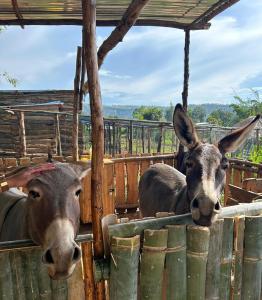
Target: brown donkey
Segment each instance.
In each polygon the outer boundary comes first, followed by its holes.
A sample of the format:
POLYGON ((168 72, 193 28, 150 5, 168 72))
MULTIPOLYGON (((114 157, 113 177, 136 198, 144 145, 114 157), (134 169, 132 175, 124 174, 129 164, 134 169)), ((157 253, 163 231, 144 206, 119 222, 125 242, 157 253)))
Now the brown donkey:
POLYGON ((181 173, 176 169, 164 164, 155 164, 146 171, 140 179, 139 188, 140 210, 143 217, 153 216, 158 212, 164 211, 173 212, 177 214, 183 214, 191 211, 193 220, 197 224, 205 226, 210 226, 215 220, 221 209, 219 200, 225 184, 225 174, 228 167, 228 162, 225 154, 236 150, 245 139, 255 126, 260 117, 259 115, 248 125, 234 131, 220 140, 217 145, 200 142, 193 124, 191 120, 187 115, 180 104, 176 104, 173 118, 174 128, 177 136, 181 143, 188 148, 185 164, 186 164, 186 176, 181 173))
POLYGON ((42 247, 43 251, 42 262, 47 265, 49 275, 53 279, 61 279, 69 277, 72 273, 75 267, 76 262, 81 258, 81 250, 74 240, 78 232, 80 216, 79 195, 81 191, 81 180, 90 170, 90 165, 84 167, 79 165, 63 163, 55 163, 55 169, 50 171, 46 171, 29 182, 27 186, 28 195, 22 193, 15 189, 0 194, 0 241, 16 240, 29 238, 42 247))

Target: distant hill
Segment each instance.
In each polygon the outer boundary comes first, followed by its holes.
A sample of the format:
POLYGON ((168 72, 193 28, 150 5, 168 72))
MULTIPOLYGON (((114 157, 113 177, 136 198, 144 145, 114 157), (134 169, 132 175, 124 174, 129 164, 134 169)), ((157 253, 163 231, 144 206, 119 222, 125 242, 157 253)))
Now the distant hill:
MULTIPOLYGON (((103 112, 105 117, 111 117, 124 118, 131 119, 134 110, 140 106, 124 105, 106 105, 104 106, 103 107, 103 112)), ((229 105, 221 104, 202 104, 198 105, 193 104, 188 106, 193 108, 197 106, 201 106, 204 107, 207 116, 215 110, 220 109, 227 111, 232 111, 231 107, 229 105)), ((85 103, 84 106, 84 110, 85 114, 90 114, 90 112, 89 103, 85 103)), ((169 107, 163 106, 162 109, 165 110, 169 107)))

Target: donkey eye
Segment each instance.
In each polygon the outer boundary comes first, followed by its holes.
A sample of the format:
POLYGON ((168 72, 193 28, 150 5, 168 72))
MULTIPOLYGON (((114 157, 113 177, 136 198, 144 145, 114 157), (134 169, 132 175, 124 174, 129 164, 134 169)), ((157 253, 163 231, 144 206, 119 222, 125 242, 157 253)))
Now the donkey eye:
POLYGON ((228 169, 229 166, 228 163, 222 163, 221 166, 222 169, 224 170, 228 169))
POLYGON ((75 195, 76 195, 78 198, 81 192, 81 189, 80 189, 76 191, 75 195))
POLYGON ((29 196, 30 196, 35 199, 36 198, 40 197, 40 194, 37 192, 32 190, 30 191, 29 192, 29 196))

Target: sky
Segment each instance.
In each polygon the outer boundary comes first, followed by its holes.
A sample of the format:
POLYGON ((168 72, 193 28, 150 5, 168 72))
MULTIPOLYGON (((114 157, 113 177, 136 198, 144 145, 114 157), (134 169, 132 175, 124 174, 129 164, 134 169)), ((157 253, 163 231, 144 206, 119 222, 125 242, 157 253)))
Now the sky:
MULTIPOLYGON (((212 20, 210 30, 191 31, 190 60, 189 104, 214 103, 228 104, 233 102, 236 94, 245 97, 249 96, 251 88, 262 91, 262 0, 241 0, 239 2, 212 20)), ((181 95, 183 83, 183 62, 184 34, 183 30, 155 27, 135 27, 130 30, 122 42, 108 54, 100 71, 100 76, 103 104, 108 105, 157 105, 166 106, 172 103, 181 102, 181 95)), ((0 73, 7 72, 12 76, 18 79, 18 86, 14 88, 4 81, 0 81, 0 90, 12 89, 31 90, 56 89, 72 89, 75 71, 76 47, 81 44, 81 26, 26 26, 24 30, 19 27, 10 26, 0 33, 0 73)), ((99 28, 97 30, 97 46, 101 45, 102 41, 110 34, 112 28, 99 28)))

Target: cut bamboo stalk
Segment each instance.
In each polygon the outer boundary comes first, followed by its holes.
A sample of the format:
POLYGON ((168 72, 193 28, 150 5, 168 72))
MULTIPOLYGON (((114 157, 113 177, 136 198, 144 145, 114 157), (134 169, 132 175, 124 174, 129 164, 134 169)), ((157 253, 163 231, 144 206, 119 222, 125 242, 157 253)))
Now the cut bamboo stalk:
POLYGON ((165 252, 167 245, 168 230, 164 229, 159 230, 144 230, 144 240, 143 249, 141 257, 140 276, 140 300, 148 299, 153 300, 157 300, 161 299, 162 293, 162 288, 164 268, 165 256, 165 252))
POLYGON ((245 224, 245 218, 242 216, 235 218, 234 231, 234 256, 235 254, 234 267, 233 273, 234 279, 232 289, 232 294, 231 299, 235 300, 239 300, 241 299, 242 277, 242 273, 243 251, 244 234, 245 224))
POLYGON ((166 227, 168 230, 168 238, 166 254, 166 269, 167 283, 166 300, 181 299, 186 299, 186 253, 186 225, 169 225, 166 227))
POLYGON ((137 300, 138 271, 139 257, 140 240, 140 236, 136 236, 131 238, 119 238, 113 237, 111 243, 111 250, 110 273, 109 287, 110 293, 110 300, 137 300))
POLYGON ((252 217, 246 217, 245 222, 244 252, 243 269, 243 278, 242 283, 243 285, 241 295, 242 293, 242 299, 261 299, 261 291, 262 269, 262 216, 254 216, 252 217))
POLYGON ((14 297, 12 279, 12 275, 11 271, 12 267, 10 264, 9 255, 9 253, 3 252, 5 253, 0 253, 0 266, 1 270, 0 275, 0 299, 9 300, 15 300, 14 297))
POLYGON ((189 225, 187 229, 187 300, 194 300, 196 299, 201 300, 205 300, 205 293, 206 271, 207 259, 208 255, 209 243, 209 239, 210 233, 209 228, 205 227, 189 225))
POLYGON ((222 251, 223 229, 223 219, 216 221, 210 228, 210 236, 208 254, 207 264, 206 279, 206 294, 205 299, 210 300, 215 300, 219 299, 220 283, 220 271, 222 251))
POLYGON ((224 219, 223 230, 222 251, 221 263, 220 280, 220 299, 227 300, 231 299, 230 298, 231 278, 231 273, 233 254, 232 256, 233 248, 233 234, 234 222, 234 218, 226 218, 224 219))

